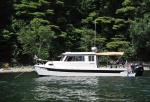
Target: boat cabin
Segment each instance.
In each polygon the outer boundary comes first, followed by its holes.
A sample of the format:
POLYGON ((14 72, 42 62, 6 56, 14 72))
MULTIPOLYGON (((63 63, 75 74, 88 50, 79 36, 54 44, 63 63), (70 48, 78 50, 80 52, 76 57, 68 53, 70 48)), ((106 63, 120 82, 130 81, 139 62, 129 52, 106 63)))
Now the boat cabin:
POLYGON ((67 53, 63 53, 63 56, 60 61, 65 61, 69 62, 70 61, 74 62, 75 61, 79 62, 80 61, 85 62, 89 62, 96 61, 96 56, 95 52, 65 52, 67 53))
POLYGON ((101 56, 112 56, 123 55, 123 52, 107 52, 103 53, 89 52, 66 52, 62 54, 60 61, 53 61, 53 63, 55 66, 56 67, 61 68, 63 67, 68 68, 72 67, 73 68, 87 68, 85 69, 90 68, 97 68, 99 66, 98 63, 98 57, 101 56))
MULTIPOLYGON (((98 60, 100 59, 97 59, 101 57, 99 56, 107 56, 105 57, 112 56, 122 56, 123 54, 123 52, 104 52, 100 53, 92 52, 66 52, 62 54, 61 57, 60 61, 48 61, 45 65, 50 67, 54 66, 58 68, 74 68, 72 69, 81 68, 85 69, 92 68, 97 68, 101 66, 98 60)), ((106 67, 109 67, 111 67, 107 65, 109 65, 109 63, 108 61, 106 67)))
POLYGON ((59 67, 59 68, 63 66, 64 67, 80 68, 82 67, 83 68, 90 68, 92 67, 97 68, 97 60, 96 53, 94 52, 67 52, 63 53, 61 58, 60 61, 53 61, 53 64, 58 67, 59 67))

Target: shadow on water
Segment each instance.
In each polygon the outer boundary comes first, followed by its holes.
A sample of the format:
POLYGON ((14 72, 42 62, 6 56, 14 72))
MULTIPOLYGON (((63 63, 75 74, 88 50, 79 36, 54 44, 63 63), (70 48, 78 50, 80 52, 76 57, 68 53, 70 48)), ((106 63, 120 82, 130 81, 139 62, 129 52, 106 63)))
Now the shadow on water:
POLYGON ((0 74, 0 91, 1 89, 0 97, 1 95, 0 100, 3 102, 78 102, 97 102, 101 101, 110 102, 135 102, 139 101, 148 102, 150 101, 149 96, 150 98, 150 71, 146 71, 148 72, 144 72, 144 76, 140 77, 87 77, 60 77, 56 76, 44 77, 40 77, 35 73, 34 72, 30 73, 25 73, 16 78, 15 77, 20 74, 21 73, 18 73, 0 74))

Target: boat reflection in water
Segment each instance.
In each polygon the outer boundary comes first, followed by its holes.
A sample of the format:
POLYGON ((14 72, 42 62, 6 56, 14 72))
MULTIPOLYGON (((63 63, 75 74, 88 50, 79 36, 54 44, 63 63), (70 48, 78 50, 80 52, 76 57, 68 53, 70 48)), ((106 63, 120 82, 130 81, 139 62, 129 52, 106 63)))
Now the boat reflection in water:
POLYGON ((142 102, 145 100, 149 100, 149 98, 150 88, 148 83, 150 83, 146 81, 149 80, 149 77, 146 78, 147 80, 143 79, 145 77, 138 77, 140 78, 131 77, 133 78, 123 77, 104 77, 106 76, 98 77, 93 76, 87 77, 89 76, 83 77, 70 77, 54 76, 51 76, 47 77, 40 77, 35 79, 34 82, 36 82, 35 86, 32 91, 33 94, 34 92, 34 96, 35 100, 45 102, 45 101, 49 101, 51 102, 55 101, 60 102, 58 101, 67 102, 74 102, 78 101, 85 102, 97 102, 101 101, 110 102, 132 101, 138 101, 142 102), (143 83, 147 82, 146 83, 147 83, 143 88, 143 83))
POLYGON ((34 88, 33 91, 35 94, 36 101, 37 100, 44 101, 46 100, 55 101, 59 100, 64 101, 69 101, 74 100, 74 102, 77 98, 77 100, 81 100, 87 102, 88 100, 92 100, 91 101, 96 99, 97 95, 95 92, 96 87, 93 86, 97 86, 98 82, 97 78, 95 77, 66 77, 52 76, 50 77, 41 77, 36 79, 37 85, 38 86, 34 88))

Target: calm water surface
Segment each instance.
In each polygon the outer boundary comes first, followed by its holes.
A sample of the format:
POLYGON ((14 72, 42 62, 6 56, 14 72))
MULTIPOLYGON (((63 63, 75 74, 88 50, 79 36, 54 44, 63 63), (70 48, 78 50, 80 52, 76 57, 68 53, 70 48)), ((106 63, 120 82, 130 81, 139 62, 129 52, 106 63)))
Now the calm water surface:
POLYGON ((24 73, 19 76, 17 76, 21 73, 10 73, 0 74, 0 102, 150 102, 150 71, 146 71, 142 77, 131 77, 133 78, 125 77, 60 77, 56 76, 44 77, 38 77, 38 76, 35 72, 29 73, 24 73))

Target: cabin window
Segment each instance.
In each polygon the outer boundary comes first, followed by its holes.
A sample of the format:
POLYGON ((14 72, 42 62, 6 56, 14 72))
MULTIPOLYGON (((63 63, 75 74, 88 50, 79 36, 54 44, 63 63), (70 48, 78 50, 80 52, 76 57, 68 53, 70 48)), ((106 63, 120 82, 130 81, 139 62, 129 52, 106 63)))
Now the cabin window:
POLYGON ((76 61, 84 61, 84 56, 74 56, 76 57, 76 61))
POLYGON ((94 56, 89 56, 89 61, 94 61, 94 56))
POLYGON ((67 56, 65 60, 66 61, 72 61, 73 57, 74 56, 67 56))
POLYGON ((84 56, 67 56, 66 60, 64 61, 84 61, 84 56))

